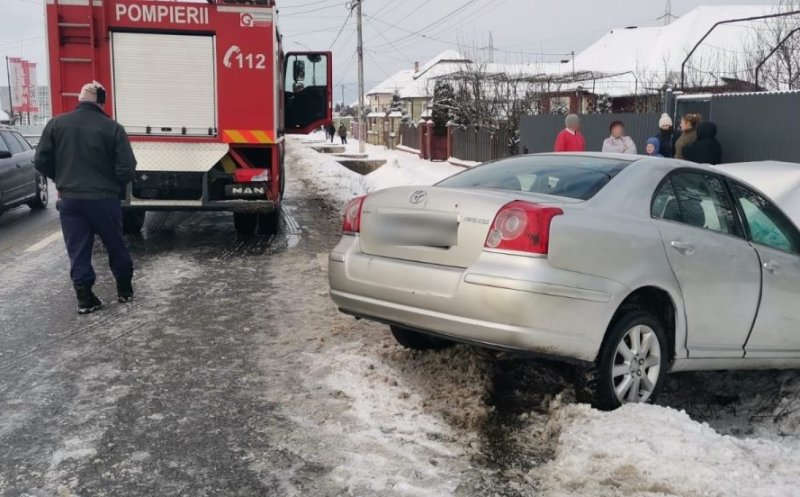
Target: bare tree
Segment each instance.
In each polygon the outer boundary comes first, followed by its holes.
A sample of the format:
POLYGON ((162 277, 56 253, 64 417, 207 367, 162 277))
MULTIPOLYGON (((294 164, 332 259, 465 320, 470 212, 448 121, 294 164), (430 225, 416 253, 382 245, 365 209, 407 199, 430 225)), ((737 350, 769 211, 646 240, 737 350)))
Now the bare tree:
MULTIPOLYGON (((767 90, 787 90, 800 89, 800 31, 792 33, 800 27, 800 15, 771 18, 759 21, 754 38, 747 48, 751 55, 747 63, 747 68, 754 81, 756 68, 764 60, 763 66, 760 70, 759 85, 767 90), (771 56, 767 57, 777 46, 777 49, 771 56)), ((776 13, 800 10, 800 0, 780 0, 776 13)))

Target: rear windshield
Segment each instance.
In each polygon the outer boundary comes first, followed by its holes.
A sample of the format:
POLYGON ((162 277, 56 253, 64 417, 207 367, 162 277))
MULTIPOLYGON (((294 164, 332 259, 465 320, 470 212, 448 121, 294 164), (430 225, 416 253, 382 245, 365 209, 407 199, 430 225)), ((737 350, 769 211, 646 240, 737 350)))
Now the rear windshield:
POLYGON ((487 188, 545 194, 587 200, 601 190, 606 184, 632 161, 616 159, 569 155, 533 155, 508 158, 478 166, 444 180, 438 186, 457 188, 487 188))

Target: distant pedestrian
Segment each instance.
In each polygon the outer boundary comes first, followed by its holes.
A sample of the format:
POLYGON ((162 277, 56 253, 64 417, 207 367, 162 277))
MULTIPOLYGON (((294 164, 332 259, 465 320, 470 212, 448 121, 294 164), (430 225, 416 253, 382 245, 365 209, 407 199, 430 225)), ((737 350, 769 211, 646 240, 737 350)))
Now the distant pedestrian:
POLYGON ((581 124, 579 116, 575 114, 568 114, 565 119, 565 128, 557 136, 554 147, 554 152, 582 152, 586 150, 584 135, 580 132, 581 124))
POLYGON ((343 144, 347 144, 347 130, 343 122, 339 126, 338 130, 338 134, 341 140, 342 145, 343 144))
POLYGON ((602 147, 602 152, 607 153, 637 154, 637 149, 635 144, 631 138, 625 135, 625 124, 621 121, 613 121, 609 128, 610 136, 604 140, 602 147))
POLYGON ((660 143, 660 147, 659 152, 661 156, 668 158, 673 158, 675 154, 675 143, 679 136, 679 134, 674 128, 672 118, 667 113, 663 113, 658 121, 659 129, 657 137, 660 143))
POLYGON ((35 160, 35 169, 54 181, 61 196, 59 213, 63 235, 71 265, 70 274, 77 296, 79 314, 88 314, 102 307, 103 303, 92 291, 96 276, 91 262, 95 236, 99 235, 107 251, 111 270, 115 278, 119 302, 130 302, 134 295, 132 284, 133 266, 123 234, 122 210, 120 200, 126 185, 133 179, 136 163, 129 140, 123 127, 106 115, 102 109, 106 96, 105 90, 99 83, 93 82, 83 86, 79 95, 79 103, 76 110, 54 118, 47 123, 38 145, 35 160))
POLYGON ((327 138, 331 141, 329 142, 333 143, 336 136, 336 128, 333 123, 331 123, 326 126, 326 130, 327 138))
POLYGON ((700 114, 694 113, 689 113, 684 115, 681 121, 681 134, 675 143, 675 153, 674 157, 677 159, 685 159, 683 152, 684 147, 696 141, 697 137, 696 127, 700 123, 701 119, 700 114))
POLYGON ((652 137, 647 140, 645 150, 645 155, 653 157, 664 157, 660 152, 660 148, 661 144, 659 139, 655 137, 652 137))
POLYGON ((697 140, 683 148, 683 154, 686 160, 692 161, 698 163, 715 165, 722 163, 722 151, 721 146, 716 138, 717 130, 717 126, 711 122, 705 122, 698 124, 696 130, 697 140))

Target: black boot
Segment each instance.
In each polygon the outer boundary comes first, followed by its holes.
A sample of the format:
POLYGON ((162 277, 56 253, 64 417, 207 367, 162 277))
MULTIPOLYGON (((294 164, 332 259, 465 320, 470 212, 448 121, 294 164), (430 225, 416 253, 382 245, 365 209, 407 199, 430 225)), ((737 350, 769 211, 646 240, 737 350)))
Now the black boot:
POLYGON ((132 301, 134 297, 134 292, 132 286, 132 282, 130 278, 125 280, 117 280, 116 284, 117 288, 118 296, 118 301, 121 303, 127 303, 132 301))
POLYGON ((78 314, 89 314, 99 309, 103 306, 103 302, 92 292, 91 286, 85 285, 75 286, 75 289, 78 301, 78 314))

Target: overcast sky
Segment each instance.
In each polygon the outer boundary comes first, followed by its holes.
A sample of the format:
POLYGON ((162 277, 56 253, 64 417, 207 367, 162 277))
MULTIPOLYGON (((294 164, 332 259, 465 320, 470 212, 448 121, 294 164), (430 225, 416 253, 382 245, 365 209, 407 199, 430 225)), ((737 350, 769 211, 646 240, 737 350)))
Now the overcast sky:
MULTIPOLYGON (((667 0, 570 0, 566 1, 542 0, 364 0, 365 77, 367 89, 400 69, 413 67, 413 61, 424 62, 445 49, 463 46, 486 47, 492 39, 495 62, 559 60, 572 51, 579 51, 614 27, 655 25, 664 13, 667 0)), ((280 26, 285 38, 285 50, 299 50, 306 47, 318 50, 333 49, 335 62, 336 101, 341 98, 340 84, 345 84, 347 102, 355 101, 357 76, 355 55, 356 39, 356 23, 348 14, 345 0, 278 0, 280 26)), ((0 0, 0 56, 21 56, 45 64, 43 0, 0 0)), ((673 15, 682 15, 698 5, 771 4, 778 0, 672 0, 673 15)), ((6 82, 6 70, 4 62, 0 71, 0 86, 6 82)))

